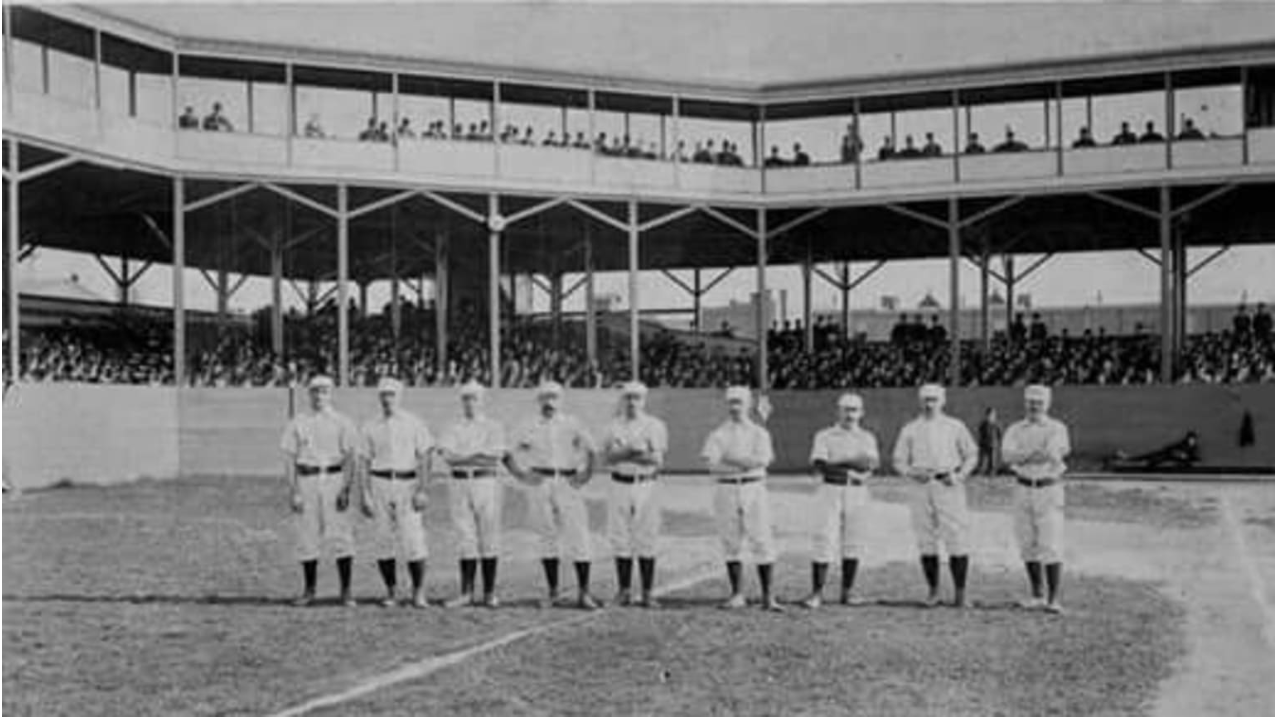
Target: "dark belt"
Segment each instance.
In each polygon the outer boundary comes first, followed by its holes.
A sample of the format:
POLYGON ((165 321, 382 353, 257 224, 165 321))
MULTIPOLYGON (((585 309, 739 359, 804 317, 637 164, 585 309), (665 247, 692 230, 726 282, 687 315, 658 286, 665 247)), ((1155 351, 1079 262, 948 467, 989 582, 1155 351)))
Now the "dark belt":
POLYGON ((567 478, 575 477, 578 471, 574 469, 567 469, 563 470, 550 468, 537 467, 532 469, 532 472, 540 476, 547 477, 552 477, 559 476, 567 478))
POLYGON ((753 483, 761 480, 761 477, 742 477, 738 478, 717 478, 717 484, 739 485, 753 483))
POLYGON ((369 471, 373 477, 389 479, 404 479, 402 480, 416 479, 418 475, 415 470, 409 471, 375 470, 369 471))
POLYGON ((615 482, 625 484, 632 484, 653 481, 657 478, 655 474, 645 475, 633 475, 617 473, 612 473, 611 477, 615 482))
POLYGON ((325 466, 311 466, 298 464, 296 467, 297 474, 300 476, 310 476, 322 474, 329 474, 341 472, 343 467, 342 464, 338 464, 325 466))
POLYGON ((862 486, 864 483, 863 479, 846 476, 840 477, 835 477, 825 476, 823 480, 826 484, 841 486, 851 485, 854 486, 862 486))
POLYGON ((1057 483, 1057 479, 1053 478, 1033 479, 1018 477, 1017 482, 1021 485, 1031 488, 1042 488, 1051 486, 1057 483))
POLYGON ((475 469, 471 470, 459 469, 452 469, 451 474, 452 478, 460 480, 491 477, 496 476, 496 471, 492 469, 475 469))

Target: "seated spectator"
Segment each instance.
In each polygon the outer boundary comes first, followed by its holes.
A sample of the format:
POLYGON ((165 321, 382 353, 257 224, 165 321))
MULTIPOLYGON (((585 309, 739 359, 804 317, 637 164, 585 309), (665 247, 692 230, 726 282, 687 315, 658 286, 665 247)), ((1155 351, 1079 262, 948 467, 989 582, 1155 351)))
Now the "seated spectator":
POLYGON ((1200 461, 1199 445, 1197 435, 1194 431, 1189 431, 1182 439, 1159 449, 1139 455, 1130 457, 1119 450, 1114 458, 1110 460, 1110 467, 1117 470, 1127 469, 1151 470, 1163 467, 1188 468, 1200 461))
POLYGON ((309 117, 304 127, 303 133, 306 138, 322 139, 326 137, 326 134, 322 127, 317 113, 312 113, 309 117))
POLYGON ((888 136, 885 137, 881 146, 878 151, 878 160, 883 161, 891 159, 897 155, 892 137, 888 136))
POLYGON ((405 139, 416 139, 416 134, 410 125, 410 119, 407 117, 402 117, 396 132, 397 137, 405 139))
POLYGON ((1246 307, 1242 302, 1232 320, 1233 330, 1232 334, 1234 339, 1239 342, 1243 342, 1249 339, 1251 328, 1251 319, 1247 312, 1246 307))
POLYGON ((696 143, 692 157, 692 162, 701 163, 712 162, 712 153, 700 143, 696 143))
POLYGON ((178 117, 179 129, 200 129, 200 122, 192 106, 186 106, 184 113, 178 117))
POLYGON ((1113 139, 1111 145, 1122 145, 1137 144, 1138 138, 1131 129, 1128 122, 1122 122, 1120 131, 1113 139))
POLYGON ((641 141, 635 141, 627 134, 623 136, 622 150, 625 157, 632 158, 641 158, 642 152, 641 145, 641 141))
POLYGON ((794 154, 793 164, 796 166, 809 166, 811 162, 810 157, 802 148, 800 143, 795 143, 793 148, 794 154))
POLYGON ((890 334, 890 340, 892 344, 901 345, 908 343, 909 339, 909 327, 907 315, 901 314, 895 325, 892 328, 890 334))
POLYGON ((600 131, 594 141, 594 151, 604 154, 609 153, 609 146, 606 133, 600 131))
POLYGON ((542 146, 558 146, 558 141, 557 136, 555 131, 551 130, 546 137, 542 142, 542 146))
POLYGON ((897 156, 900 158, 918 158, 923 156, 921 151, 915 146, 912 134, 906 135, 904 148, 900 150, 897 156))
POLYGON ((986 152, 985 148, 980 142, 978 133, 974 132, 970 132, 968 135, 968 141, 964 151, 965 154, 982 154, 986 152))
POLYGON ((1183 119, 1183 128, 1177 137, 1178 140, 1205 140, 1205 135, 1194 125, 1194 121, 1190 118, 1183 119))
POLYGON ((652 141, 648 145, 642 156, 644 159, 653 160, 660 159, 660 155, 659 148, 656 142, 652 141))
POLYGON ((493 138, 493 131, 489 126, 489 122, 486 120, 481 120, 477 136, 480 141, 491 141, 493 138))
POLYGON ((946 343, 948 337, 946 329, 940 322, 939 315, 932 315, 932 321, 926 337, 928 341, 932 344, 938 345, 946 343))
POLYGON ((391 142, 391 136, 389 130, 387 121, 381 121, 376 128, 375 140, 379 142, 391 142))
POLYGON ((1022 313, 1016 313, 1013 321, 1009 329, 1009 336, 1012 342, 1017 343, 1021 343, 1026 340, 1028 334, 1028 330, 1022 313))
MULTIPOLYGON (((470 139, 466 133, 463 123, 455 123, 452 133, 450 138, 454 140, 466 140, 470 139)), ((471 125, 471 130, 473 130, 473 125, 471 125)))
POLYGON ((930 157, 935 157, 942 156, 943 152, 942 147, 936 141, 932 132, 926 132, 926 142, 922 149, 922 155, 930 157))
POLYGON ((1091 148, 1096 146, 1096 142, 1093 138, 1091 130, 1088 126, 1082 126, 1079 130, 1078 138, 1073 142, 1072 146, 1074 149, 1085 148, 1091 148))
POLYGON ((765 167, 781 167, 786 165, 787 161, 780 156, 778 146, 773 145, 769 156, 765 159, 764 164, 765 167))
POLYGON ((225 117, 222 111, 222 105, 219 103, 214 103, 212 107, 212 112, 203 119, 203 129, 210 131, 220 131, 233 132, 234 128, 230 121, 225 117))
POLYGON ((481 139, 477 123, 470 123, 464 137, 468 141, 477 141, 481 139))
POLYGON ((358 141, 376 141, 377 139, 378 122, 376 117, 369 117, 366 127, 362 130, 358 136, 358 141))
POLYGON ((685 140, 680 139, 677 143, 675 149, 668 159, 677 162, 683 162, 687 160, 685 140))
POLYGON ((1029 339, 1034 342, 1039 341, 1045 341, 1048 336, 1048 331, 1040 313, 1034 312, 1032 316, 1032 320, 1029 331, 1029 339))
POLYGON ((1026 151, 1029 149, 1027 145, 1016 138, 1013 128, 1007 127, 1005 131, 1005 138, 1003 142, 994 147, 993 153, 1018 152, 1026 151))
POLYGON ((528 125, 525 129, 524 133, 519 143, 526 146, 534 145, 533 131, 534 131, 532 126, 528 125))
POLYGON ((1271 342, 1273 338, 1273 320, 1271 315, 1264 304, 1259 303, 1256 308, 1256 312, 1251 322, 1252 333, 1255 339, 1261 342, 1271 342))
POLYGON ((590 147, 589 143, 583 131, 577 131, 576 138, 572 146, 577 149, 589 149, 590 147))
POLYGON ((728 165, 732 164, 731 155, 731 146, 730 141, 724 139, 720 146, 721 148, 718 153, 714 156, 714 163, 721 165, 728 165))
POLYGON ((855 123, 852 123, 847 125, 847 132, 843 135, 841 143, 841 161, 844 163, 858 162, 863 149, 863 143, 855 123))
POLYGON ((1157 132, 1153 121, 1147 121, 1145 127, 1145 131, 1139 139, 1139 143, 1149 143, 1164 142, 1164 136, 1157 132))
POLYGON ((714 148, 714 141, 711 139, 706 141, 705 150, 706 162, 713 163, 717 160, 718 154, 714 148))

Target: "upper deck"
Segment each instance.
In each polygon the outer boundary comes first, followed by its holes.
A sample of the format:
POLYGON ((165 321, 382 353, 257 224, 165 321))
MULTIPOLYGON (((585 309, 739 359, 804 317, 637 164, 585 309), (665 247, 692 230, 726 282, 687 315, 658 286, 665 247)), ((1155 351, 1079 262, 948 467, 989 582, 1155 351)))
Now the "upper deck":
POLYGON ((72 8, 16 8, 6 9, 5 134, 102 162, 195 176, 394 186, 536 195, 571 195, 765 206, 856 204, 915 198, 1152 185, 1207 180, 1270 181, 1276 148, 1273 126, 1273 71, 1270 45, 1197 48, 1180 52, 866 79, 812 86, 747 89, 674 86, 583 77, 457 69, 388 58, 342 57, 165 37, 72 8), (695 161, 696 149, 709 142, 736 148, 714 161, 695 161), (383 140, 359 140, 366 116, 389 127, 383 140), (228 120, 220 130, 202 129, 214 101, 228 120), (1113 143, 1123 121, 1133 126, 1136 142, 1113 143), (789 162, 805 139, 809 165, 789 162), (889 141, 898 151, 891 159, 879 159, 879 146, 889 141), (1083 129, 1091 132, 1095 146, 1075 146, 1083 129), (188 106, 196 109, 193 128, 179 122, 188 106), (986 152, 968 152, 973 133, 986 152), (922 152, 925 135, 934 135, 932 150, 922 152), (1150 122, 1149 141, 1136 141, 1150 122), (406 119, 412 135, 395 130, 406 119), (512 124, 515 138, 500 138, 512 124))

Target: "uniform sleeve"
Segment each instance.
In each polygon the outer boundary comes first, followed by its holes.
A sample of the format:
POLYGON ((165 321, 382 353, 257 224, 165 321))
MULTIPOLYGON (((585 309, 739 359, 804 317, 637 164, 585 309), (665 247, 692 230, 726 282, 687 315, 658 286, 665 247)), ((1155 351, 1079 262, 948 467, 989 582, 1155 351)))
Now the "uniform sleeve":
POLYGON ((295 459, 299 452, 300 444, 298 437, 298 427, 295 421, 289 423, 286 427, 281 438, 280 447, 283 452, 288 456, 295 459))
POLYGON ((456 452, 456 425, 450 425, 445 427, 437 442, 436 446, 439 450, 447 452, 456 452))
POLYGON ((497 454, 503 455, 508 452, 509 448, 504 427, 501 423, 494 421, 490 421, 487 426, 485 444, 485 450, 497 454))
POLYGON ((593 453, 597 453, 597 448, 596 443, 592 435, 586 428, 582 422, 577 419, 573 418, 573 429, 579 449, 582 451, 587 451, 593 453))
POLYGON ((418 457, 425 457, 435 445, 435 441, 427 425, 422 421, 418 420, 417 424, 415 440, 416 446, 416 453, 418 457))
POLYGON ((355 451, 356 455, 360 457, 371 459, 375 452, 375 446, 374 431, 372 423, 368 422, 357 429, 357 447, 355 451))
POLYGON ((892 457, 892 462, 895 472, 902 475, 906 475, 912 471, 912 445, 913 439, 910 425, 905 425, 900 431, 895 444, 892 457))
POLYGON ((1047 447, 1050 454, 1057 459, 1061 460, 1067 457, 1070 453, 1071 449, 1069 432, 1066 426, 1061 422, 1056 422, 1054 428, 1049 438, 1047 447))
POLYGON ((865 449, 869 460, 874 468, 880 467, 880 455, 876 436, 872 433, 868 431, 865 449))
POLYGON ((652 426, 649 437, 651 444, 652 450, 664 457, 668 451, 668 431, 667 426, 663 421, 655 420, 652 426))
POLYGON ((720 463, 724 452, 718 431, 716 429, 710 433, 706 439, 701 452, 701 456, 708 464, 713 465, 720 463))
POLYGON ((968 475, 973 472, 978 462, 978 448, 968 428, 964 422, 958 420, 956 424, 957 430, 957 444, 958 454, 961 459, 960 471, 964 475, 968 475))
POLYGON ((757 429, 758 433, 755 446, 755 459, 761 463, 764 467, 768 467, 774 460, 774 450, 771 435, 769 431, 759 426, 757 429))
POLYGON ((1006 431, 1003 437, 1002 444, 1001 458, 1003 462, 1012 466, 1017 465, 1022 462, 1023 456, 1023 449, 1021 445, 1021 433, 1017 423, 1011 425, 1006 431))
POLYGON ((814 435, 812 443, 812 447, 810 455, 810 462, 823 461, 827 462, 830 461, 830 454, 825 432, 821 430, 814 435))
POLYGON ((366 446, 363 436, 359 430, 355 427, 354 423, 347 419, 342 419, 339 439, 343 455, 348 455, 352 454, 357 456, 362 455, 366 452, 366 446))

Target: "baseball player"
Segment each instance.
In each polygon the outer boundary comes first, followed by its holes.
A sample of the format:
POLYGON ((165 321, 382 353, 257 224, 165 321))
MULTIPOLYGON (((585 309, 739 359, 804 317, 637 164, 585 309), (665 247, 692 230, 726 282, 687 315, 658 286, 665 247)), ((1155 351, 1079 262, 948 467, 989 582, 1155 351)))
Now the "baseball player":
POLYGON ((429 457, 434 442, 425 424, 415 415, 401 408, 402 383, 392 378, 383 378, 377 386, 381 414, 363 426, 364 484, 363 512, 374 520, 378 569, 388 592, 382 606, 391 607, 397 605, 396 584, 397 578, 396 547, 406 562, 412 586, 412 606, 426 608, 424 578, 428 551, 422 513, 427 505, 426 481, 429 475, 429 457))
POLYGON ((815 434, 811 454, 811 464, 823 480, 816 492, 817 502, 815 507, 816 525, 813 539, 812 594, 801 602, 807 608, 818 608, 822 603, 822 593, 829 566, 836 556, 841 556, 841 588, 840 601, 844 606, 859 603, 851 594, 863 545, 863 534, 869 497, 865 483, 879 464, 878 446, 874 434, 861 426, 864 409, 863 399, 857 394, 847 393, 840 396, 837 402, 837 423, 815 434))
POLYGON ((1041 385, 1030 385, 1024 390, 1025 418, 1011 425, 1003 438, 1002 457, 1017 478, 1018 485, 1015 501, 1015 530, 1030 583, 1031 597, 1022 604, 1025 608, 1043 608, 1054 613, 1062 613, 1059 595, 1061 577, 1065 498, 1063 484, 1064 460, 1070 452, 1069 432, 1065 425, 1047 414, 1051 401, 1051 389, 1041 385), (1048 598, 1043 600, 1042 587, 1043 564, 1048 598))
POLYGON ((499 468, 507 455, 505 433, 501 424, 485 416, 482 410, 485 390, 482 384, 471 380, 460 388, 462 417, 447 427, 440 441, 439 451, 450 467, 449 500, 451 517, 457 537, 460 568, 460 594, 444 604, 450 608, 478 604, 493 608, 499 605, 495 593, 499 547, 500 515, 502 487, 498 477, 499 468), (475 589, 476 573, 481 564, 483 591, 481 602, 476 600, 475 589))
POLYGON ((967 427, 960 421, 943 413, 945 389, 937 384, 925 384, 919 390, 921 414, 902 428, 893 449, 894 470, 918 483, 911 502, 912 523, 919 543, 922 569, 929 589, 926 605, 933 606, 939 603, 939 546, 942 541, 948 551, 950 568, 954 585, 954 606, 966 606, 965 589, 969 562, 967 552, 968 513, 964 481, 974 469, 978 457, 977 448, 967 427))
POLYGON ((294 417, 288 424, 281 439, 281 449, 286 454, 285 475, 290 491, 296 538, 296 553, 303 567, 304 591, 293 605, 308 606, 315 598, 318 561, 326 540, 336 557, 342 605, 355 605, 351 592, 351 576, 354 551, 354 538, 348 509, 355 473, 355 461, 359 444, 359 436, 354 424, 332 407, 333 380, 325 376, 315 376, 308 384, 311 411, 294 417))
POLYGON ((731 595, 722 608, 739 609, 747 604, 741 588, 743 544, 747 540, 756 560, 762 595, 762 609, 774 611, 783 610, 772 592, 772 569, 776 554, 768 495, 765 485, 766 470, 775 458, 769 431, 749 418, 751 392, 747 387, 733 386, 726 391, 728 419, 709 434, 701 452, 717 482, 714 503, 719 535, 723 547, 731 595))
POLYGON ((640 606, 654 608, 659 606, 652 594, 656 562, 656 546, 660 523, 660 508, 656 493, 656 483, 668 446, 666 423, 644 411, 647 387, 640 382, 628 382, 622 387, 621 410, 619 415, 608 427, 604 444, 605 459, 610 466, 612 482, 609 494, 608 531, 615 559, 618 583, 617 604, 628 606, 631 600, 633 557, 637 555, 641 583, 640 606))
POLYGON ((590 435, 576 418, 559 411, 564 388, 553 381, 542 383, 536 392, 541 414, 521 429, 510 466, 517 471, 516 475, 531 487, 531 507, 533 524, 540 537, 542 560, 548 591, 543 607, 553 606, 558 601, 559 536, 563 552, 574 562, 578 589, 577 606, 590 611, 602 605, 589 593, 591 547, 588 514, 582 489, 592 476, 595 447, 590 435))

